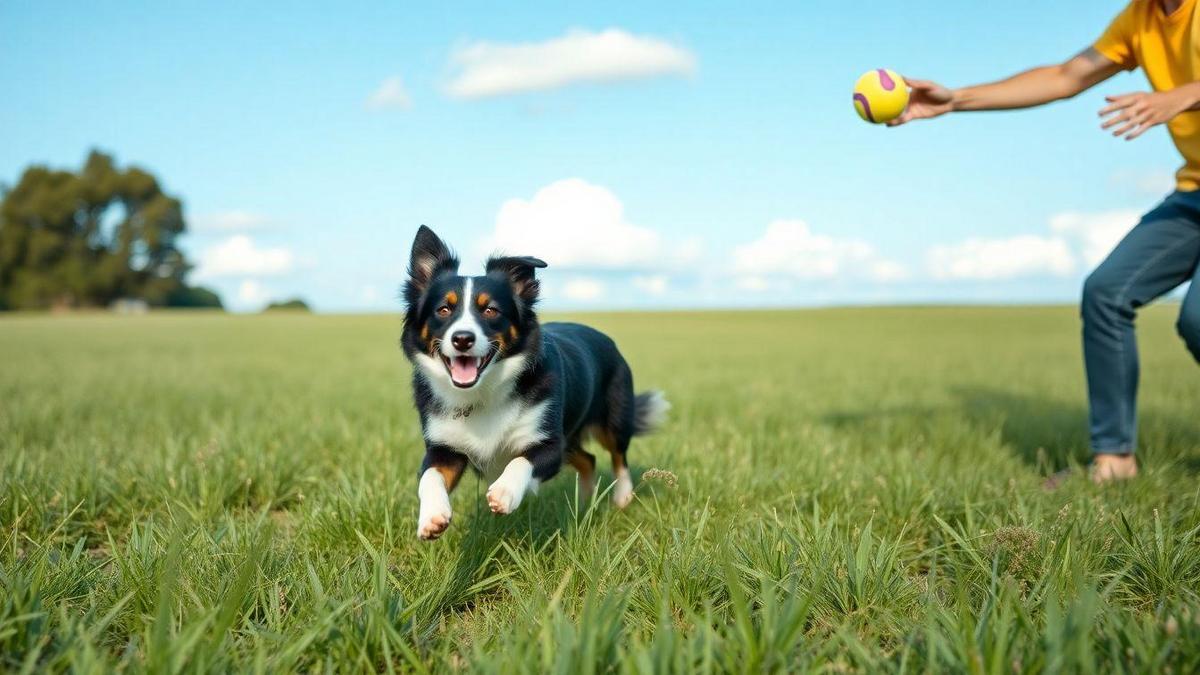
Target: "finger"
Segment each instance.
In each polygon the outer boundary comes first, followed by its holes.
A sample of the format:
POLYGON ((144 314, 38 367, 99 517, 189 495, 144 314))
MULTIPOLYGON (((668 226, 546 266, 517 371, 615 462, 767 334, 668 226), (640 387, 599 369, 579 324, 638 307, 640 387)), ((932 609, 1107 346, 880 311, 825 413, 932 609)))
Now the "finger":
POLYGON ((1144 124, 1127 136, 1125 140, 1129 141, 1137 138, 1142 135, 1146 131, 1154 126, 1154 124, 1144 124))
POLYGON ((1130 121, 1136 117, 1136 112, 1132 110, 1127 110, 1119 114, 1114 115, 1102 123, 1101 128, 1106 129, 1110 128, 1115 125, 1130 121))
POLYGON ((1138 106, 1131 106, 1122 110, 1116 110, 1109 119, 1104 120, 1104 124, 1100 125, 1100 129, 1109 129, 1110 126, 1123 123, 1123 121, 1127 121, 1137 119, 1146 112, 1145 108, 1138 106))
POLYGON ((905 82, 913 89, 927 91, 936 88, 937 85, 931 81, 918 79, 911 79, 902 76, 905 82))
POLYGON ((1131 140, 1143 134, 1148 129, 1156 124, 1152 119, 1152 114, 1149 112, 1146 113, 1131 120, 1136 127, 1126 136, 1126 140, 1131 140))
POLYGON ((1145 95, 1145 92, 1133 92, 1119 95, 1108 95, 1104 98, 1110 102, 1115 102, 1119 101, 1136 99, 1145 95))
POLYGON ((1111 134, 1115 137, 1119 137, 1127 133, 1138 126, 1138 122, 1130 122, 1122 126, 1111 134))
POLYGON ((1148 111, 1138 113, 1127 113, 1124 115, 1126 123, 1117 130, 1113 132, 1113 136, 1122 136, 1146 122, 1150 115, 1148 111))
POLYGON ((1125 100, 1123 101, 1115 101, 1100 110, 1098 114, 1103 117, 1112 113, 1129 107, 1135 104, 1137 100, 1125 100))

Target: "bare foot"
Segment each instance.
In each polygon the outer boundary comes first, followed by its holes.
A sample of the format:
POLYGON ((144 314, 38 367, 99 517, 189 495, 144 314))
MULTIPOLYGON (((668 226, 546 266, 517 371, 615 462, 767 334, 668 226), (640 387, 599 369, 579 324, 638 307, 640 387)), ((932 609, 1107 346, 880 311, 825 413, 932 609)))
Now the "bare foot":
POLYGON ((1090 478, 1097 485, 1104 484, 1115 481, 1131 479, 1139 473, 1136 459, 1133 454, 1095 454, 1090 471, 1090 478))

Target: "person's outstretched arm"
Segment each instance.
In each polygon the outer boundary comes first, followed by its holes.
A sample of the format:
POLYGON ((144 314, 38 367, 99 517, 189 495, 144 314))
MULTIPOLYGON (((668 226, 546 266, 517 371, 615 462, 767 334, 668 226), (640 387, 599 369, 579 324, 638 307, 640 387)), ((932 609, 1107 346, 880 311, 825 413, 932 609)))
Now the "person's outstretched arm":
POLYGON ((1089 48, 1062 64, 1035 68, 997 82, 952 90, 930 81, 905 78, 912 91, 909 106, 901 116, 888 124, 897 126, 919 119, 934 118, 950 112, 1017 109, 1034 107, 1055 101, 1070 98, 1104 81, 1123 70, 1122 66, 1108 59, 1093 48, 1089 48))

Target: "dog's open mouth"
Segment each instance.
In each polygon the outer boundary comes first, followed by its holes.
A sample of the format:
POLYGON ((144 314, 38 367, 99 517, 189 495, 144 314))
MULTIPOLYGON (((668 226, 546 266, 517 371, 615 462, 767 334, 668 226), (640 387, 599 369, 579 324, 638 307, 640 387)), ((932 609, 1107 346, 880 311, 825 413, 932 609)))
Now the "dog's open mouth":
POLYGON ((483 357, 465 356, 448 357, 440 355, 454 385, 460 388, 470 388, 477 382, 486 368, 492 361, 496 352, 493 350, 483 357))

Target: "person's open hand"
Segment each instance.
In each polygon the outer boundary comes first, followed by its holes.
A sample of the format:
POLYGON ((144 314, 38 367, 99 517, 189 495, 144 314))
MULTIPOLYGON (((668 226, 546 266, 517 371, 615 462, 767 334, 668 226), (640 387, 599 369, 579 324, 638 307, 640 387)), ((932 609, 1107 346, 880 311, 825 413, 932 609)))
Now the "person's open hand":
POLYGON ((1192 102, 1185 93, 1178 90, 1169 90, 1155 93, 1139 92, 1122 95, 1105 97, 1110 104, 1098 112, 1100 116, 1105 119, 1100 128, 1107 130, 1116 127, 1112 134, 1115 138, 1124 136, 1126 140, 1132 140, 1138 137, 1151 127, 1165 123, 1191 107, 1192 102))
POLYGON ((953 109, 953 92, 949 89, 931 81, 904 78, 910 88, 910 97, 908 106, 902 115, 887 124, 892 127, 899 126, 913 120, 933 118, 949 112, 953 109))

